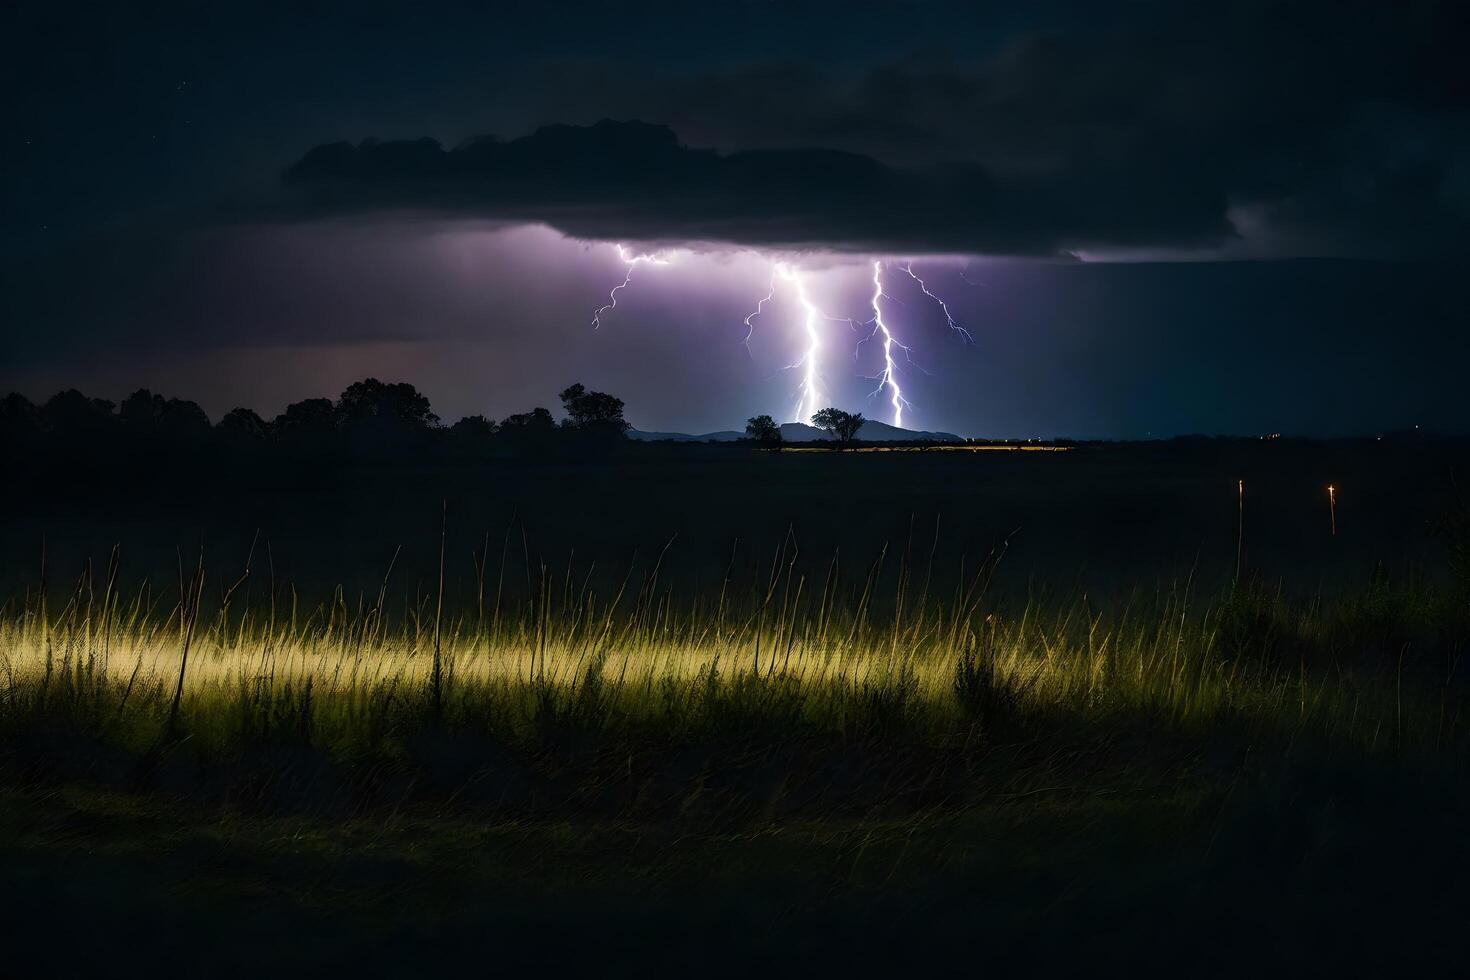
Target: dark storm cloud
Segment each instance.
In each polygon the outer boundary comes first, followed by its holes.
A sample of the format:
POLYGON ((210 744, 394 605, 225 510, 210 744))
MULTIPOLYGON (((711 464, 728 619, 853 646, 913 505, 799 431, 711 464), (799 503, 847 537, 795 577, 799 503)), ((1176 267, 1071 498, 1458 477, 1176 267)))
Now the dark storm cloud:
POLYGON ((601 116, 645 118, 671 124, 690 146, 714 146, 722 152, 686 148, 667 129, 629 124, 547 128, 510 142, 482 141, 446 151, 427 141, 318 148, 291 168, 291 182, 324 210, 401 206, 540 220, 588 237, 705 238, 746 243, 1044 255, 1076 249, 1190 249, 1226 245, 1237 232, 1251 239, 1247 254, 1435 255, 1457 245, 1467 230, 1470 74, 1457 50, 1468 20, 1464 5, 1345 3, 1138 6, 1109 26, 1064 24, 1014 35, 973 58, 910 56, 875 67, 828 65, 817 59, 783 64, 651 69, 586 60, 527 70, 533 102, 545 115, 588 122, 601 116))
POLYGON ((603 121, 589 127, 549 126, 516 140, 479 139, 448 151, 432 140, 329 144, 310 151, 287 171, 286 183, 307 193, 312 206, 326 212, 363 207, 406 207, 543 221, 579 237, 736 242, 746 244, 899 250, 1040 254, 1091 244, 1214 243, 1228 235, 1221 198, 1183 184, 1147 187, 1136 172, 1097 173, 1084 186, 1019 176, 1002 182, 973 164, 904 171, 855 153, 820 148, 723 153, 683 146, 668 127, 636 122, 603 121))

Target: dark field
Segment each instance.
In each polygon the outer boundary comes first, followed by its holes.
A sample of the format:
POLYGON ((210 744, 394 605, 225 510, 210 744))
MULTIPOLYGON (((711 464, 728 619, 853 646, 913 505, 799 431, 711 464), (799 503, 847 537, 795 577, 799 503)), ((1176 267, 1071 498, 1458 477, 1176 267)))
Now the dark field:
POLYGON ((0 652, 0 863, 11 966, 20 973, 409 974, 512 970, 779 976, 927 971, 1225 975, 1457 969, 1465 844, 1470 594, 1463 579, 1467 524, 1451 480, 1465 447, 1445 442, 1304 444, 1275 441, 1080 448, 1066 453, 760 453, 733 447, 645 447, 596 461, 364 466, 198 465, 151 458, 103 468, 29 471, 6 484, 0 652))
POLYGON ((285 466, 260 460, 221 467, 165 458, 96 469, 18 470, 7 483, 0 570, 7 595, 38 585, 44 544, 51 588, 66 588, 91 562, 100 566, 117 545, 124 582, 174 582, 178 547, 193 556, 202 545, 214 576, 235 577, 259 533, 252 589, 259 593, 272 559, 278 586, 290 583, 304 596, 376 594, 391 563, 393 595, 435 588, 442 512, 447 506, 447 602, 475 603, 481 559, 493 589, 505 554, 504 589, 522 589, 542 565, 560 575, 570 566, 614 590, 630 569, 641 575, 659 560, 677 598, 692 600, 726 579, 761 579, 784 539, 796 544, 803 567, 822 575, 835 555, 846 577, 859 583, 886 548, 889 576, 904 553, 931 571, 936 592, 947 593, 973 567, 1004 546, 1005 560, 991 586, 1010 597, 1036 589, 1071 599, 1073 591, 1113 598, 1191 578, 1204 595, 1235 577, 1238 523, 1237 480, 1245 480, 1244 569, 1298 596, 1364 585, 1379 571, 1398 578, 1442 575, 1445 555, 1433 523, 1453 507, 1453 471, 1470 460, 1463 443, 1241 442, 1084 447, 1068 452, 755 453, 735 447, 635 447, 626 456, 585 462, 285 466), (1337 536, 1331 533, 1327 485, 1337 486, 1337 536))

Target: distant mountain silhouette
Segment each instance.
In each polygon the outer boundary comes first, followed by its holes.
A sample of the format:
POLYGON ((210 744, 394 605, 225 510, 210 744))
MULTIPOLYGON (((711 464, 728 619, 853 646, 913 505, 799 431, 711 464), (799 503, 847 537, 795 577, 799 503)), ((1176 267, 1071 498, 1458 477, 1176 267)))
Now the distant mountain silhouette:
MULTIPOLYGON (((908 442, 912 441, 963 442, 961 437, 948 432, 908 430, 874 420, 866 420, 859 431, 856 441, 877 442, 908 442)), ((744 438, 743 431, 725 430, 701 434, 644 431, 633 429, 627 432, 628 438, 642 441, 719 442, 735 441, 744 438)), ((779 426, 783 439, 788 442, 832 441, 835 437, 806 423, 790 422, 779 426)))

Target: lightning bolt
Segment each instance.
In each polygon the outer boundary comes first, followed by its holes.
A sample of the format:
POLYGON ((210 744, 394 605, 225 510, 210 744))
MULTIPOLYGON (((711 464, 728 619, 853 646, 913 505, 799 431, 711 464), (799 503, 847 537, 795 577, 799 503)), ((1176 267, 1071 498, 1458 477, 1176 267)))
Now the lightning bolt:
POLYGON ((940 307, 952 332, 956 333, 967 344, 972 346, 975 342, 973 336, 964 328, 960 326, 952 315, 948 306, 942 299, 929 290, 923 279, 912 271, 912 262, 906 262, 901 267, 904 272, 918 284, 922 292, 940 307))
POLYGON ((592 320, 592 329, 599 329, 602 315, 617 307, 617 293, 629 285, 635 266, 644 263, 650 263, 656 265, 667 265, 670 261, 653 254, 645 254, 631 253, 619 242, 615 246, 620 258, 625 263, 625 277, 623 281, 612 288, 609 294, 609 301, 595 311, 592 320))
POLYGON ((753 319, 763 313, 765 304, 773 298, 780 282, 790 283, 803 312, 803 325, 807 344, 802 356, 786 369, 803 368, 797 404, 797 421, 804 421, 821 408, 824 396, 818 365, 822 347, 820 327, 823 321, 844 322, 855 328, 872 324, 872 332, 859 343, 859 347, 869 339, 882 338, 884 366, 877 378, 878 386, 873 395, 888 391, 895 426, 902 426, 904 410, 912 407, 903 394, 897 372, 895 349, 902 351, 908 364, 914 364, 909 348, 897 340, 883 317, 880 300, 898 301, 883 291, 882 276, 884 264, 881 260, 873 260, 873 293, 870 302, 873 316, 867 320, 833 316, 821 310, 809 296, 803 271, 787 262, 774 263, 769 291, 745 319, 747 348, 753 328, 753 319))
POLYGON ((897 379, 893 351, 895 345, 908 354, 908 348, 896 341, 883 318, 880 300, 889 298, 882 288, 882 260, 873 260, 873 279, 874 290, 871 300, 874 328, 873 337, 881 334, 883 343, 884 368, 877 377, 878 387, 872 394, 877 395, 887 387, 890 393, 890 403, 894 409, 893 424, 902 428, 904 407, 911 407, 904 397, 897 379))
POLYGON ((748 353, 750 352, 749 344, 753 335, 754 327, 753 320, 762 314, 764 305, 772 300, 777 289, 777 280, 780 275, 781 263, 772 266, 772 272, 767 294, 759 300, 754 310, 745 317, 743 322, 747 329, 746 335, 743 341, 748 353))
MULTIPOLYGON (((802 311, 802 327, 806 341, 804 352, 787 370, 802 369, 802 375, 796 407, 797 421, 803 421, 822 408, 825 397, 819 363, 823 347, 821 329, 823 321, 847 322, 855 331, 871 324, 872 331, 858 342, 858 349, 869 340, 882 339, 883 369, 871 379, 878 383, 871 396, 878 396, 886 390, 893 413, 893 424, 902 428, 905 410, 913 408, 902 390, 898 374, 896 350, 902 353, 906 363, 922 372, 923 368, 914 362, 910 348, 896 339, 883 313, 883 301, 900 302, 884 290, 883 275, 888 263, 881 259, 873 259, 872 272, 871 318, 863 320, 831 316, 819 308, 808 294, 806 272, 788 261, 774 261, 767 292, 743 319, 746 332, 742 342, 749 354, 755 319, 765 314, 765 306, 773 300, 783 284, 789 284, 802 311)), ((667 265, 671 260, 657 253, 637 253, 618 243, 614 246, 625 267, 624 279, 609 291, 607 301, 593 313, 592 325, 595 330, 600 327, 603 316, 617 308, 619 292, 629 286, 639 264, 667 265)), ((934 293, 913 269, 911 260, 899 266, 918 286, 924 295, 939 306, 951 331, 968 344, 975 344, 973 336, 955 320, 946 302, 934 293)))
POLYGON ((765 305, 773 300, 782 283, 790 283, 803 313, 803 326, 807 341, 806 349, 798 360, 786 366, 785 370, 802 369, 803 379, 799 387, 795 421, 804 422, 822 406, 823 394, 818 362, 822 346, 819 325, 822 320, 836 320, 852 323, 850 319, 830 316, 816 306, 807 292, 804 272, 790 263, 782 261, 773 263, 768 291, 744 319, 747 332, 743 341, 748 352, 756 317, 763 315, 765 305))
POLYGON ((796 421, 805 421, 822 407, 823 394, 820 389, 820 376, 816 366, 821 346, 819 322, 826 317, 808 297, 803 273, 786 263, 776 263, 775 275, 792 284, 798 301, 804 312, 804 327, 807 339, 807 347, 801 358, 790 367, 803 367, 803 379, 799 392, 796 421))

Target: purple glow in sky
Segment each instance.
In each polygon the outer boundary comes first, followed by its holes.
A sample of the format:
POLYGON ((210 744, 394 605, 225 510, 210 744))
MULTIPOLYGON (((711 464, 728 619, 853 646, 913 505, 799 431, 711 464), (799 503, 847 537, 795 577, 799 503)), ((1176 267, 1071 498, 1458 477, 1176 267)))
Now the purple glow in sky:
MULTIPOLYGON (((831 252, 769 252, 725 245, 580 241, 543 226, 388 216, 222 228, 89 261, 88 292, 62 295, 49 311, 59 319, 93 324, 92 343, 53 348, 43 337, 13 360, 7 381, 38 399, 72 385, 116 400, 141 385, 195 399, 215 418, 239 404, 273 415, 293 400, 337 393, 367 373, 419 385, 446 421, 477 412, 496 418, 555 402, 555 392, 576 380, 623 397, 638 428, 685 431, 739 428, 750 414, 807 419, 817 408, 834 405, 892 422, 895 385, 919 408, 902 420, 931 428, 956 424, 940 392, 910 391, 921 376, 897 344, 964 353, 935 305, 913 285, 883 310, 895 343, 879 344, 871 300, 873 259, 831 252)), ((961 280, 956 260, 919 260, 951 290, 978 291, 961 280)), ((887 262, 896 283, 909 281, 887 262)))
POLYGON ((658 254, 667 264, 641 263, 595 330, 590 319, 629 272, 613 241, 578 241, 543 226, 433 219, 401 213, 324 221, 239 225, 59 254, 45 267, 12 267, 17 325, 0 360, 0 385, 41 400, 69 386, 116 401, 140 387, 198 401, 214 419, 242 404, 270 417, 300 398, 332 396, 366 375, 415 384, 447 423, 472 413, 497 418, 556 403, 556 391, 575 381, 626 399, 628 418, 638 429, 697 433, 740 428, 748 416, 766 413, 786 421, 822 402, 891 422, 901 396, 904 427, 986 437, 1166 435, 1182 432, 1363 432, 1413 425, 1416 418, 1458 418, 1451 322, 1462 305, 1432 268, 1379 264, 1234 262, 1101 264, 913 257, 911 278, 904 257, 623 241, 630 254, 658 254), (1382 391, 1385 364, 1439 381, 1382 391), (887 349, 874 318, 875 270, 881 279, 880 311, 892 337, 887 349), (975 339, 968 345, 927 289, 975 339), (1395 330, 1343 330, 1355 323, 1394 324, 1395 330))
MULTIPOLYGON (((763 263, 770 270, 767 289, 741 321, 746 330, 743 342, 749 352, 757 318, 769 320, 766 308, 784 287, 795 297, 796 314, 792 327, 802 339, 800 356, 783 369, 800 374, 792 421, 806 422, 817 410, 828 406, 826 376, 833 368, 826 350, 842 345, 825 343, 824 336, 835 323, 856 331, 871 326, 871 331, 853 346, 853 362, 860 361, 864 342, 877 339, 882 361, 876 374, 862 376, 878 382, 869 399, 884 397, 890 409, 887 421, 902 428, 905 410, 913 406, 904 393, 901 371, 915 366, 909 346, 897 339, 882 306, 897 302, 883 287, 884 271, 895 262, 881 257, 870 259, 872 290, 866 317, 833 314, 814 298, 808 281, 821 275, 839 297, 845 291, 847 274, 859 266, 859 260, 846 255, 766 255, 751 249, 716 249, 678 248, 644 251, 616 242, 613 247, 624 266, 624 278, 610 289, 606 302, 592 314, 592 327, 599 330, 605 317, 617 309, 618 294, 629 287, 638 265, 675 266, 694 281, 729 274, 732 260, 763 263), (900 352, 907 368, 901 369, 896 351, 900 352)), ((913 270, 913 260, 907 258, 896 264, 941 311, 950 330, 967 344, 973 344, 973 336, 956 322, 947 303, 933 292, 913 270)), ((932 261, 952 265, 958 260, 947 257, 932 261)))

